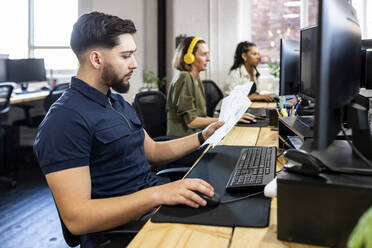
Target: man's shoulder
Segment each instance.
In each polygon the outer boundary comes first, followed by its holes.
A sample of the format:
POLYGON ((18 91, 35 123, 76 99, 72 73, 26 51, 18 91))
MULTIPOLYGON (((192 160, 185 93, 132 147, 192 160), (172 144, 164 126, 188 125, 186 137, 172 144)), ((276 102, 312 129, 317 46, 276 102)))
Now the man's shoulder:
POLYGON ((72 121, 81 123, 85 123, 89 122, 89 117, 95 110, 97 106, 92 106, 89 101, 80 95, 73 91, 67 90, 51 107, 48 112, 41 126, 60 126, 72 121))

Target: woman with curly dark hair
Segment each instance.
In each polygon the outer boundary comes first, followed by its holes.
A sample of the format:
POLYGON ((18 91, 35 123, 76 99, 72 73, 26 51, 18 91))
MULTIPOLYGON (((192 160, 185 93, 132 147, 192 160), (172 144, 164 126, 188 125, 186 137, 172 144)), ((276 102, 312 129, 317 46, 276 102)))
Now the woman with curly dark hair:
POLYGON ((225 95, 229 95, 231 91, 235 86, 244 84, 248 82, 252 82, 253 84, 250 92, 248 96, 250 100, 255 101, 272 101, 273 97, 267 94, 265 95, 261 95, 256 92, 257 88, 257 80, 260 75, 256 68, 260 61, 260 55, 257 48, 255 44, 247 41, 244 41, 239 43, 236 49, 234 57, 234 62, 224 83, 224 91, 225 95))

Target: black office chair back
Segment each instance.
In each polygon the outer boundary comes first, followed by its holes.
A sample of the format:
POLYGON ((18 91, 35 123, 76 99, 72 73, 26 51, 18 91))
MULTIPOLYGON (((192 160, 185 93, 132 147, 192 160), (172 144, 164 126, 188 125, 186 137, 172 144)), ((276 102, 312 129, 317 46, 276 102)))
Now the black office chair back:
POLYGON ((43 103, 44 109, 47 113, 53 103, 62 95, 64 91, 70 87, 70 83, 59 83, 61 84, 57 84, 50 92, 49 95, 45 98, 43 103))
POLYGON ((207 115, 211 117, 215 116, 214 115, 215 109, 220 100, 223 98, 223 94, 222 92, 215 82, 211 80, 202 80, 203 83, 205 91, 206 99, 207 115))
POLYGON ((59 217, 61 225, 63 236, 66 243, 71 247, 75 247, 81 243, 80 238, 80 237, 73 234, 68 230, 59 214, 58 207, 57 210, 59 217))
POLYGON ((13 89, 13 86, 9 84, 2 83, 1 85, 0 83, 0 123, 6 120, 7 119, 10 107, 10 100, 13 89))
POLYGON ((149 91, 137 93, 134 99, 133 107, 134 107, 144 127, 144 128, 151 138, 154 138, 160 136, 165 136, 166 134, 167 125, 166 104, 166 96, 162 92, 158 91, 149 91))

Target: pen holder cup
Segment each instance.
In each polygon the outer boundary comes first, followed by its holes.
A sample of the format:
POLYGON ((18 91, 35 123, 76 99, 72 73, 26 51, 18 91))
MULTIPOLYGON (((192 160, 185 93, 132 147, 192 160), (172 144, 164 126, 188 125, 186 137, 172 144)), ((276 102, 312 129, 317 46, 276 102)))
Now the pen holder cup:
POLYGON ((279 118, 278 113, 278 111, 274 108, 272 109, 267 109, 266 112, 267 110, 267 115, 269 118, 269 125, 271 126, 278 127, 279 118))

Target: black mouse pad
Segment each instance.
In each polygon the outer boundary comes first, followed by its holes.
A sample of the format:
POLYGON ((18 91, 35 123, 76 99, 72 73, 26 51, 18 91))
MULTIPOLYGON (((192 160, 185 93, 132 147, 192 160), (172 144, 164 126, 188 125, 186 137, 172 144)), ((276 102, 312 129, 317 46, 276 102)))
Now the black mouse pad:
MULTIPOLYGON (((152 217, 151 221, 156 222, 180 223, 189 224, 196 224, 220 226, 229 226, 233 227, 237 226, 252 227, 264 227, 268 226, 269 222, 270 207, 271 199, 261 194, 257 196, 232 203, 222 204, 212 207, 201 207, 197 209, 182 205, 174 206, 162 206, 158 212, 152 217)), ((229 193, 225 191, 225 187, 241 150, 245 146, 217 146, 207 152, 203 158, 195 168, 191 172, 187 178, 201 178, 211 184, 219 195, 222 201, 230 200, 247 195, 252 193, 229 193)))
POLYGON ((269 120, 262 120, 258 119, 256 123, 237 123, 236 126, 247 127, 265 127, 269 126, 269 120))

